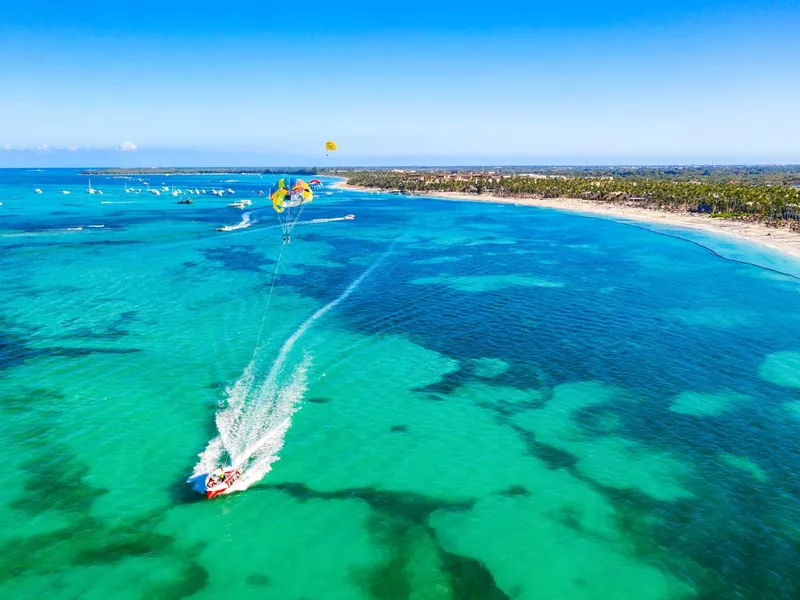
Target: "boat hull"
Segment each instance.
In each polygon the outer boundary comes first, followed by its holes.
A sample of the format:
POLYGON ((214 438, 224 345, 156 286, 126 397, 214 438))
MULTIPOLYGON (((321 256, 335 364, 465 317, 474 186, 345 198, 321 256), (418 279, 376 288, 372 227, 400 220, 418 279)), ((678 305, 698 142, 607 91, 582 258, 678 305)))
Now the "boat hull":
POLYGON ((241 477, 241 469, 228 468, 224 469, 225 477, 223 482, 210 485, 211 474, 206 478, 206 490, 205 492, 207 499, 212 499, 218 496, 229 492, 233 483, 239 478, 241 477))

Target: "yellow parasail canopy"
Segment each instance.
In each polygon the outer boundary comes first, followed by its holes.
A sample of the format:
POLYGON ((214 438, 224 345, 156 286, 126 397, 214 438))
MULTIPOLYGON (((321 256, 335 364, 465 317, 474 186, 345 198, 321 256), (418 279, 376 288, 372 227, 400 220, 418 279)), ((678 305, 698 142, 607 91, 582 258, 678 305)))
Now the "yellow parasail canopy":
POLYGON ((327 141, 325 144, 325 150, 328 151, 335 151, 339 148, 337 148, 337 144, 333 141, 327 141))

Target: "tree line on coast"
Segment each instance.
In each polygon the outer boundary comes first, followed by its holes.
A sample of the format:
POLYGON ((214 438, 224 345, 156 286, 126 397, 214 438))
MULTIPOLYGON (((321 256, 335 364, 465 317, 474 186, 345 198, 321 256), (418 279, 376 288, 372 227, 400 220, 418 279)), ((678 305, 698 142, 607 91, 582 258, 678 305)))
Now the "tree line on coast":
POLYGON ((349 184, 363 187, 415 193, 456 192, 471 194, 489 194, 503 197, 574 198, 677 212, 697 212, 719 217, 761 221, 773 225, 786 225, 800 231, 800 189, 791 185, 758 185, 708 180, 683 181, 668 179, 638 177, 543 175, 518 174, 504 175, 495 173, 359 171, 347 173, 349 184))

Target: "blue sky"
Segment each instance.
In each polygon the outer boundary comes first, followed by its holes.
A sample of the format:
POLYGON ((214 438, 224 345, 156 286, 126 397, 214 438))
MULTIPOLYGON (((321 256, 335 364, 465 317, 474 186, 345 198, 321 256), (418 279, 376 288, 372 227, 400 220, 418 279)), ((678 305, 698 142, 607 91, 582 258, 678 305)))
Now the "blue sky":
POLYGON ((173 165, 578 164, 800 162, 800 40, 800 3, 783 1, 641 2, 458 2, 348 3, 192 2, 54 2, 0 2, 0 166, 173 165), (326 138, 339 141, 340 152, 326 158, 322 147, 326 138))

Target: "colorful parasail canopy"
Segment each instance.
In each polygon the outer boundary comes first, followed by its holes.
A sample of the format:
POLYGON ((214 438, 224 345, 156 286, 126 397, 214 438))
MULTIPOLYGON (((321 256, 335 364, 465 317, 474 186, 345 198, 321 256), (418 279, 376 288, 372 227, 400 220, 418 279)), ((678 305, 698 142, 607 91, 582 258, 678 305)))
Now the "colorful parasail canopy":
POLYGON ((327 141, 325 144, 325 150, 328 151, 335 151, 338 149, 337 144, 333 141, 327 141))
POLYGON ((313 192, 308 183, 301 179, 289 178, 281 178, 277 183, 276 187, 272 192, 270 196, 273 206, 276 212, 281 213, 286 209, 300 206, 311 202, 313 198, 313 192))

